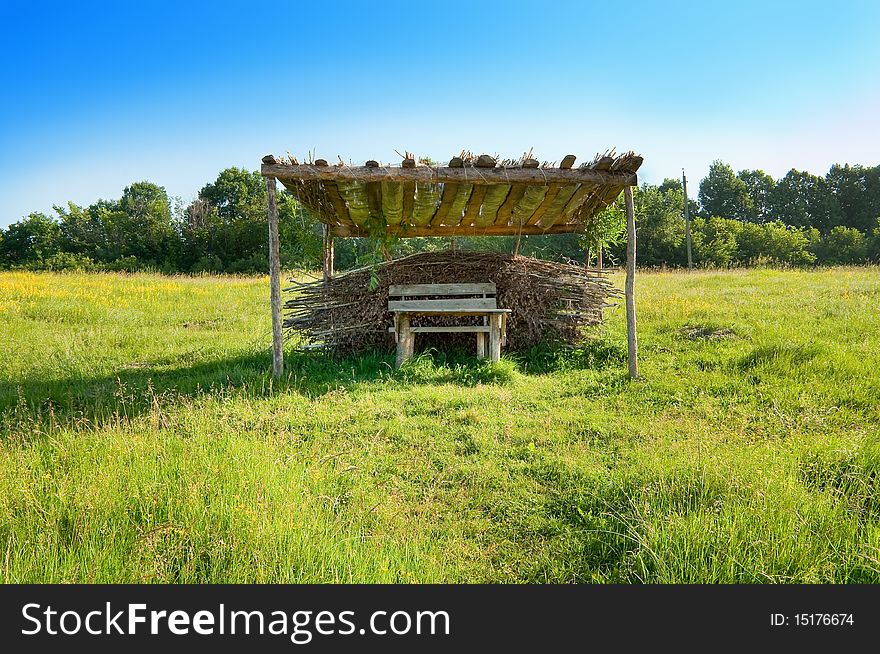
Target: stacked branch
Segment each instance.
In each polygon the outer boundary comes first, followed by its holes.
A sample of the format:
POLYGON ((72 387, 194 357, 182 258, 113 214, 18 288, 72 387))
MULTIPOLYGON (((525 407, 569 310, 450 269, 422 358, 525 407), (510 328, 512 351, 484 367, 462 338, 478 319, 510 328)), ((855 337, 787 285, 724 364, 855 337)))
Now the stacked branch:
MULTIPOLYGON (((372 349, 393 349, 394 339, 387 329, 394 323, 387 309, 389 285, 422 283, 477 283, 490 281, 496 283, 498 306, 513 309, 507 324, 507 350, 524 351, 546 339, 560 339, 573 345, 582 338, 582 328, 601 323, 603 309, 610 306, 609 300, 620 294, 603 272, 578 266, 512 255, 486 252, 448 251, 419 254, 342 274, 330 280, 299 284, 289 290, 293 295, 285 304, 285 328, 299 330, 311 343, 324 343, 329 349, 342 354, 372 349)), ((420 334, 419 348, 434 346, 445 348, 456 345, 473 347, 472 336, 445 334, 420 334)), ((413 319, 413 325, 476 324, 481 318, 457 318, 420 316, 413 319)))

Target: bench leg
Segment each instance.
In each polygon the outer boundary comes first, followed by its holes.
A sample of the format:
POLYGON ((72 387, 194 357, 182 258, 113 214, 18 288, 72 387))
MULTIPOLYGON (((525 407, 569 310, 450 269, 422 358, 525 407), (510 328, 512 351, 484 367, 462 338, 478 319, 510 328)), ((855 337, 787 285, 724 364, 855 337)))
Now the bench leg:
POLYGON ((402 315, 399 320, 398 331, 397 351, 396 358, 396 367, 398 368, 412 355, 414 347, 414 336, 410 329, 410 320, 408 315, 402 315))
POLYGON ((476 335, 476 351, 478 359, 482 359, 486 358, 487 354, 487 334, 484 332, 478 332, 476 335))
POLYGON ((490 316, 489 350, 490 362, 495 363, 500 360, 501 337, 501 315, 494 314, 490 316))

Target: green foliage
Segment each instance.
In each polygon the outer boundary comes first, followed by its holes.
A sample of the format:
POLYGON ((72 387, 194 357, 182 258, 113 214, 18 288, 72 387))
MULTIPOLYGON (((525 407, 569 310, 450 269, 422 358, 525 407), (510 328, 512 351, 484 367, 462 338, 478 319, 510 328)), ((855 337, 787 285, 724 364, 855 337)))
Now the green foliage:
POLYGON ((870 262, 880 262, 880 217, 875 222, 876 225, 871 232, 870 236, 867 240, 867 251, 870 262))
POLYGON ((619 246, 625 242, 626 232, 626 223, 624 203, 622 193, 616 200, 597 213, 588 226, 585 233, 580 238, 581 248, 596 252, 600 247, 607 250, 619 246))
POLYGON ((831 264, 854 264, 866 262, 868 254, 868 244, 864 235, 858 229, 841 226, 835 226, 827 235, 822 238, 817 247, 817 256, 821 262, 831 264))
POLYGON ((808 173, 792 169, 777 183, 772 195, 774 218, 794 227, 815 227, 825 233, 833 223, 834 210, 833 212, 834 199, 829 193, 824 179, 808 173))
POLYGON ((683 193, 680 186, 662 193, 657 187, 644 184, 634 193, 634 202, 636 215, 637 241, 639 246, 638 257, 641 264, 650 266, 661 265, 675 265, 686 259, 685 248, 685 224, 683 218, 683 193))
POLYGON ((747 221, 763 223, 774 219, 773 214, 773 195, 776 184, 774 179, 762 170, 744 170, 737 173, 737 178, 741 180, 745 186, 749 201, 746 205, 742 219, 747 221))
POLYGON ((58 224, 54 220, 42 213, 31 213, 28 217, 11 225, 6 229, 0 242, 0 260, 10 267, 34 265, 38 266, 60 251, 61 243, 61 234, 58 224))
POLYGON ((738 248, 737 237, 742 223, 736 220, 731 220, 714 216, 707 219, 697 218, 692 225, 692 233, 694 260, 703 266, 716 267, 727 267, 735 262, 738 248))
POLYGON ((723 162, 716 160, 711 164, 708 174, 701 182, 699 188, 699 197, 704 216, 720 216, 742 220, 748 219, 755 211, 752 199, 749 194, 749 188, 744 181, 735 175, 731 167, 723 162))

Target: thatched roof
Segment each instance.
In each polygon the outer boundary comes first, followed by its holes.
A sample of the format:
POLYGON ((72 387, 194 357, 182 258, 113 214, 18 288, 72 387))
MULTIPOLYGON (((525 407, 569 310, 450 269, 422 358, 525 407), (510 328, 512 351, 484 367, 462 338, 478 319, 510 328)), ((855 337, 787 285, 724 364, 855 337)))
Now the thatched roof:
POLYGON ((609 153, 598 155, 590 162, 574 168, 574 155, 567 155, 558 166, 541 165, 528 154, 517 160, 498 161, 487 155, 454 157, 447 166, 419 165, 408 154, 400 166, 383 165, 370 160, 363 166, 329 165, 324 159, 301 165, 296 159, 281 160, 270 154, 263 158, 262 175, 276 178, 338 236, 370 236, 385 232, 402 237, 419 236, 551 234, 583 231, 595 214, 617 198, 624 187, 638 184, 636 172, 643 161, 642 157, 631 152, 618 156, 609 153))

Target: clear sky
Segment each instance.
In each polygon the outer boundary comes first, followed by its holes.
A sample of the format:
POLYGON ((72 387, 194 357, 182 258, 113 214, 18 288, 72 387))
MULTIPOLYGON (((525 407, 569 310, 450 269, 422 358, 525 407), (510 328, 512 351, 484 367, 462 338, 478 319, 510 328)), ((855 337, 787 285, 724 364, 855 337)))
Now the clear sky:
POLYGON ((532 146, 540 159, 557 160, 570 151, 585 160, 605 148, 634 149, 645 157, 640 179, 657 183, 686 169, 694 187, 716 157, 740 168, 762 168, 778 177, 793 167, 823 175, 833 162, 880 164, 880 1, 603 2, 383 2, 174 3, 4 2, 0 13, 0 226, 71 199, 79 204, 117 197, 131 181, 150 180, 188 201, 223 168, 234 165, 256 169, 265 153, 304 155, 309 149, 328 159, 397 161, 394 149, 444 159, 463 149, 515 157, 532 146))

